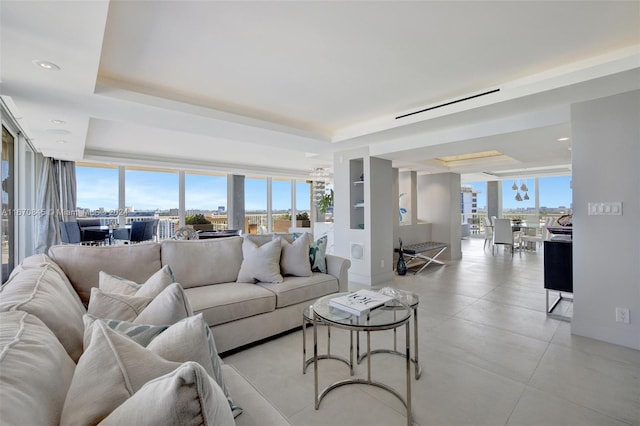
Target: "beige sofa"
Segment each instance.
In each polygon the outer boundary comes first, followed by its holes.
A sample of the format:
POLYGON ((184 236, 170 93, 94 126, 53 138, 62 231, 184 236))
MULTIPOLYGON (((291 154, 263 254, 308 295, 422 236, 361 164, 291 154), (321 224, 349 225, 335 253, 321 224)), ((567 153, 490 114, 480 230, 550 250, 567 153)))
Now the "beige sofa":
MULTIPOLYGON (((348 276, 349 260, 331 255, 326 256, 327 274, 315 272, 309 277, 285 276, 282 283, 259 283, 253 284, 236 282, 243 258, 242 250, 243 236, 217 239, 188 241, 168 240, 158 243, 101 247, 69 246, 55 246, 50 249, 49 255, 63 270, 85 305, 88 301, 91 287, 98 287, 98 273, 102 271, 142 283, 165 265, 169 265, 177 282, 184 288, 195 313, 202 312, 214 335, 218 349, 222 353, 285 332, 301 325, 303 309, 312 301, 324 295, 348 290, 348 276)), ((273 235, 267 234, 260 237, 270 241, 273 235)))
MULTIPOLYGON (((219 351, 224 352, 300 326, 302 309, 318 296, 346 289, 349 261, 327 255, 328 274, 315 273, 310 277, 285 277, 284 282, 276 284, 257 283, 251 284, 234 282, 242 261, 242 236, 216 240, 188 241, 165 241, 158 243, 108 247, 56 246, 49 251, 50 257, 39 255, 26 259, 14 272, 0 292, 0 313, 2 320, 0 343, 0 368, 2 383, 0 387, 0 416, 6 424, 58 424, 77 361, 82 354, 83 317, 92 287, 97 287, 99 271, 103 271, 142 283, 165 265, 171 265, 176 281, 182 284, 195 313, 201 313, 210 326, 219 351)), ((222 365, 223 373, 235 403, 243 408, 243 413, 235 419, 237 425, 288 424, 287 420, 231 365, 222 365)))

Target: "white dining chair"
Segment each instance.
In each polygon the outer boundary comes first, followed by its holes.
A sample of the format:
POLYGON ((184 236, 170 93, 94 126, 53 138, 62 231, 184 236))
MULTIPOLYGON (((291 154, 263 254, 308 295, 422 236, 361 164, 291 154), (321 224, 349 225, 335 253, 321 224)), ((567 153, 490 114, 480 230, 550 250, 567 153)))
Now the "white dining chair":
POLYGON ((496 245, 502 245, 503 247, 510 246, 512 257, 516 248, 520 249, 520 231, 513 231, 510 219, 496 219, 493 221, 494 225, 494 231, 492 252, 495 256, 495 249, 496 245))

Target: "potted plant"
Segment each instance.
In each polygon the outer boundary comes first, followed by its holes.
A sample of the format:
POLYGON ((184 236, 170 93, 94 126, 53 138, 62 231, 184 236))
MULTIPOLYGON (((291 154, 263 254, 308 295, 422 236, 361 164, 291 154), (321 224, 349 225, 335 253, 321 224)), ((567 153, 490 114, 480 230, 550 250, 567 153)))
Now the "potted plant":
POLYGON ((203 214, 198 214, 194 215, 189 215, 185 216, 185 222, 187 226, 192 228, 196 230, 208 231, 213 230, 213 225, 207 220, 203 214))
POLYGON ((333 189, 329 190, 331 191, 324 193, 318 202, 318 206, 319 210, 323 215, 327 213, 328 209, 333 206, 334 198, 334 193, 333 189))

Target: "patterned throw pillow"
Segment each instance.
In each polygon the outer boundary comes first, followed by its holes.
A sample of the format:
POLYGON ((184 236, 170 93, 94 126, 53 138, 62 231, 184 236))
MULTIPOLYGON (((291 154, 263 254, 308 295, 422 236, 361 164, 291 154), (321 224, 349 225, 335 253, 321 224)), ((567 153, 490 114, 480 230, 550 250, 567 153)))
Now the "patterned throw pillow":
POLYGON ((327 273, 326 256, 326 252, 328 237, 325 235, 315 241, 311 242, 309 252, 311 267, 312 271, 315 272, 327 273))

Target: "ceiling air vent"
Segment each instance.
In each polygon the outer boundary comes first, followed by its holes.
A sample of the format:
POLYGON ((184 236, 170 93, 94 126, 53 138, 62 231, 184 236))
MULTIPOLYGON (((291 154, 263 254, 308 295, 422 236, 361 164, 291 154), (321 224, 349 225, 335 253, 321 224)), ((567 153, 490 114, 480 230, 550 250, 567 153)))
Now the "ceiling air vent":
POLYGON ((426 108, 413 112, 405 114, 395 117, 395 119, 401 119, 406 117, 436 109, 450 105, 465 101, 487 95, 500 91, 500 89, 498 88, 492 90, 458 99, 441 104, 426 108))

